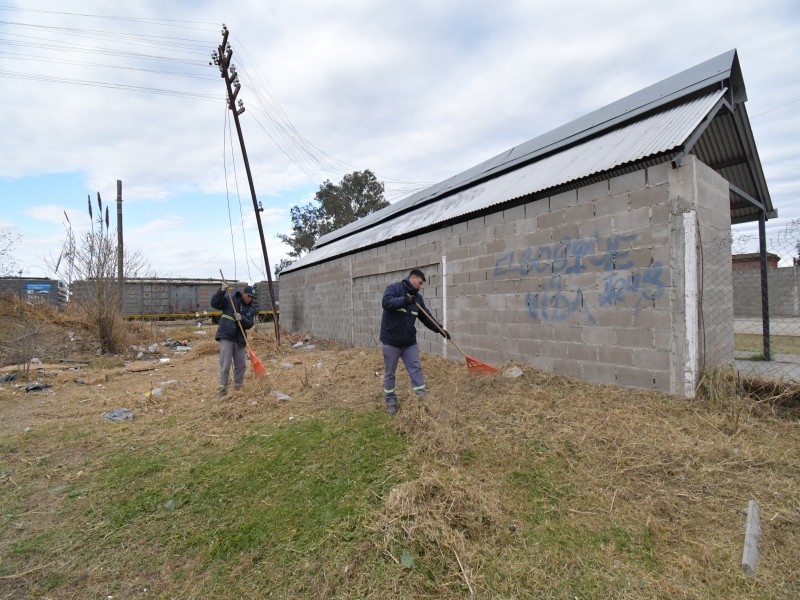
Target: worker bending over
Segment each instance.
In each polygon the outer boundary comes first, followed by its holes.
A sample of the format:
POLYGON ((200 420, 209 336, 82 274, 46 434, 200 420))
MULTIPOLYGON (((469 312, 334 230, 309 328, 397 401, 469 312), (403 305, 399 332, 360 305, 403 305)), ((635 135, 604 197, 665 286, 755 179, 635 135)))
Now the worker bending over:
POLYGON ((240 292, 236 292, 234 297, 230 294, 231 290, 224 281, 221 288, 211 298, 210 305, 214 308, 222 311, 215 339, 219 342, 220 350, 220 368, 219 395, 221 399, 227 395, 230 369, 232 362, 234 369, 234 389, 239 390, 242 386, 246 369, 246 341, 244 331, 252 328, 254 324, 256 311, 252 303, 256 294, 254 288, 248 285, 240 292))

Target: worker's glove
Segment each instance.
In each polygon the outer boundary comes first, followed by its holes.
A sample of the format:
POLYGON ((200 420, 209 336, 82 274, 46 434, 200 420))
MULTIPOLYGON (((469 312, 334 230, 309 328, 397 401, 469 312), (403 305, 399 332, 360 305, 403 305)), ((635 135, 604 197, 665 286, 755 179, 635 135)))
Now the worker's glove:
POLYGON ((405 293, 405 300, 406 304, 411 304, 415 303, 415 299, 413 295, 409 293, 405 293))
POLYGON ((237 321, 241 321, 242 317, 242 316, 240 313, 236 312, 234 314, 234 319, 237 321))
POLYGON ((227 284, 226 282, 222 282, 221 287, 221 291, 225 292, 226 291, 230 290, 230 288, 227 284))
POLYGON ((442 335, 448 340, 450 340, 451 339, 451 335, 446 330, 442 329, 442 335))

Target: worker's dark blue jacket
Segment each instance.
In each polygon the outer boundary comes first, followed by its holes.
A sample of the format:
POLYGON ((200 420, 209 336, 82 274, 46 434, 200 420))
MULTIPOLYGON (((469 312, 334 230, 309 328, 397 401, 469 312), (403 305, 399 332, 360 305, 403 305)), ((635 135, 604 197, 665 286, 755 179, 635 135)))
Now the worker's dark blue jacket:
POLYGON ((417 343, 415 321, 418 317, 426 327, 435 332, 440 333, 438 328, 419 310, 418 305, 430 315, 430 312, 425 305, 422 294, 416 291, 406 277, 402 281, 390 285, 386 288, 382 300, 383 313, 381 322, 380 339, 382 343, 401 348, 412 346, 417 343), (415 303, 406 304, 406 293, 411 293, 415 303))
MULTIPOLYGON (((230 294, 222 290, 218 290, 211 298, 210 305, 214 308, 222 311, 215 339, 234 341, 240 346, 245 346, 246 342, 243 333, 236 323, 230 294)), ((237 291, 232 299, 237 311, 241 314, 241 324, 243 329, 247 330, 253 327, 256 313, 255 308, 252 304, 245 304, 242 299, 241 293, 237 291)))

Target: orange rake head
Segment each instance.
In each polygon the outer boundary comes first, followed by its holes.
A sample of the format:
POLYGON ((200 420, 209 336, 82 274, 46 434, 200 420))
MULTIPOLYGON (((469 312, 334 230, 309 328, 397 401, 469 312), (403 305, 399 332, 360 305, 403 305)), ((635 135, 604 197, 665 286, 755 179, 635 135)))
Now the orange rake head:
POLYGON ((253 370, 255 377, 259 377, 264 375, 267 373, 265 367, 252 351, 248 347, 248 352, 250 357, 253 370))
POLYGON ((471 357, 467 356, 466 359, 467 367, 470 374, 481 375, 489 375, 499 373, 500 369, 497 368, 479 361, 471 357))

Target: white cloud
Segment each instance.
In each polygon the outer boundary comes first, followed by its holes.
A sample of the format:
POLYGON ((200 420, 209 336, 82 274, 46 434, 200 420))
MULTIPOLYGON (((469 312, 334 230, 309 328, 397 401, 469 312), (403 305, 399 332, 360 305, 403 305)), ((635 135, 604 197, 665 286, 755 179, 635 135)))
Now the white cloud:
MULTIPOLYGON (((42 0, 36 10, 172 19, 175 27, 36 12, 0 11, 10 21, 111 32, 104 40, 86 31, 12 30, 66 45, 58 51, 26 46, 25 54, 94 65, 61 64, 0 56, 0 70, 224 96, 223 82, 207 58, 220 41, 219 22, 225 20, 244 83, 255 77, 259 86, 245 85, 239 95, 247 107, 241 121, 269 247, 275 245, 274 231, 289 232, 289 206, 308 202, 325 177, 337 182, 346 171, 370 168, 382 179, 435 183, 612 101, 737 46, 748 91, 754 131, 773 199, 783 216, 799 215, 794 202, 800 192, 796 149, 800 131, 797 104, 779 107, 800 98, 800 80, 796 76, 800 51, 800 16, 793 1, 705 3, 677 0, 667 8, 626 0, 603 3, 509 0, 499 3, 456 1, 301 0, 271 3, 248 0, 236 4, 144 1, 121 10, 102 1, 42 0), (111 55, 111 49, 193 60, 197 65, 143 60, 111 55), (192 78, 96 66, 110 64, 193 74, 192 78), (155 46, 147 34, 180 45, 155 46), (105 49, 100 55, 75 52, 93 46, 105 49), (270 135, 292 156, 287 157, 270 135)), ((194 203, 176 197, 234 194, 237 181, 243 207, 246 244, 260 254, 247 181, 235 131, 225 134, 225 102, 20 79, 5 79, 14 90, 1 99, 0 124, 14 151, 0 153, 0 177, 80 172, 89 190, 107 190, 122 179, 130 244, 140 244, 133 232, 142 233, 142 246, 164 270, 185 268, 213 274, 208 264, 226 252, 216 251, 230 235, 226 206, 205 198, 194 203), (232 140, 237 172, 229 155, 232 140)), ((22 231, 37 231, 31 223, 61 225, 65 206, 75 227, 87 220, 80 197, 75 199, 39 198, 22 231)), ((232 215, 235 243, 243 246, 238 206, 232 215)), ((7 51, 24 38, 12 37, 7 51)), ((388 193, 401 186, 389 183, 388 193)))
POLYGON ((181 216, 169 215, 148 222, 133 228, 127 233, 123 224, 123 233, 130 235, 135 238, 148 237, 171 236, 179 233, 186 223, 187 219, 181 216))
MULTIPOLYGON (((74 209, 65 209, 62 205, 49 204, 32 207, 23 212, 33 220, 60 226, 64 226, 72 223, 73 227, 88 230, 89 227, 88 222, 89 221, 88 208, 82 213, 74 209), (86 222, 85 227, 80 227, 82 221, 86 222)), ((93 211, 97 208, 93 203, 93 211)))

